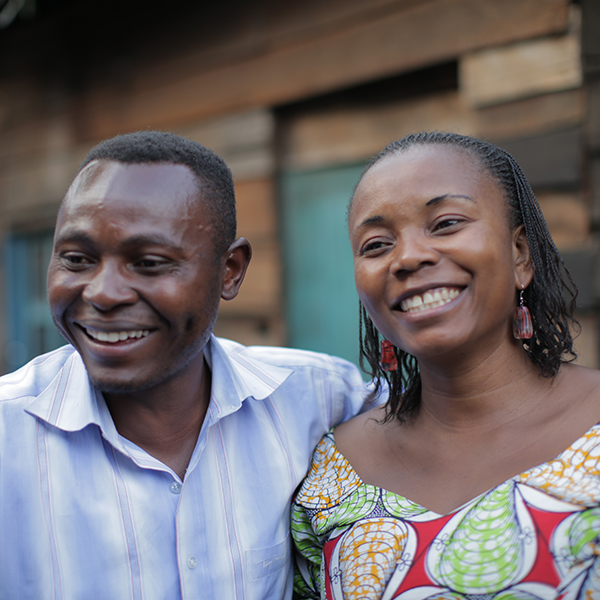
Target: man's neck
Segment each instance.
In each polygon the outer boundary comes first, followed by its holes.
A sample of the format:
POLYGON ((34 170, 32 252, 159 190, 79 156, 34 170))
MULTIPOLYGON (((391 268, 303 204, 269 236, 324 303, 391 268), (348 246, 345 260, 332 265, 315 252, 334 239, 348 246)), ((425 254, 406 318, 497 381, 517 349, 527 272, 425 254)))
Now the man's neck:
POLYGON ((183 480, 209 405, 211 386, 211 371, 202 356, 201 369, 188 369, 188 376, 175 378, 155 388, 134 393, 104 393, 106 402, 118 432, 124 437, 137 445, 169 467, 183 480))

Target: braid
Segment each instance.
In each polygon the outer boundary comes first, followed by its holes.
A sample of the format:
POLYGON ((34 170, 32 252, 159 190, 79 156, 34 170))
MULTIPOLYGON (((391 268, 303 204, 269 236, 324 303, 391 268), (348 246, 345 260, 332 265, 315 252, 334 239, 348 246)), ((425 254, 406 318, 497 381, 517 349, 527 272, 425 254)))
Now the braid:
MULTIPOLYGON (((513 229, 523 224, 534 268, 533 279, 523 294, 531 314, 535 336, 523 342, 527 355, 540 369, 541 374, 546 377, 555 375, 562 364, 575 359, 571 326, 579 331, 579 325, 573 316, 577 292, 576 287, 551 237, 540 207, 530 186, 519 165, 509 153, 489 143, 459 134, 438 132, 425 132, 410 135, 389 145, 368 163, 354 190, 371 167, 388 156, 403 152, 412 146, 434 144, 448 145, 462 149, 479 159, 482 165, 503 188, 510 212, 510 224, 513 229)), ((401 423, 417 412, 420 404, 421 382, 418 362, 415 357, 398 348, 394 348, 399 367, 393 372, 385 372, 380 365, 380 335, 363 305, 359 304, 360 366, 374 379, 375 387, 369 397, 374 398, 383 388, 383 380, 387 381, 389 392, 385 420, 398 419, 401 423)))

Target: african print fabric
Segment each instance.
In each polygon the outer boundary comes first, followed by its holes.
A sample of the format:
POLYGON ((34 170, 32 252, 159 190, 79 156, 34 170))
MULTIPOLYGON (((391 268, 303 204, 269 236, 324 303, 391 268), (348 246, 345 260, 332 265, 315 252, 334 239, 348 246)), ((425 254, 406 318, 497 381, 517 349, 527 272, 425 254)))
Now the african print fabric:
POLYGON ((332 432, 325 436, 315 450, 312 466, 294 502, 292 517, 292 531, 299 555, 295 584, 295 597, 335 600, 426 600, 551 600, 600 599, 600 425, 596 425, 555 459, 511 478, 447 515, 440 515, 389 491, 363 483, 342 454, 336 448, 332 432))

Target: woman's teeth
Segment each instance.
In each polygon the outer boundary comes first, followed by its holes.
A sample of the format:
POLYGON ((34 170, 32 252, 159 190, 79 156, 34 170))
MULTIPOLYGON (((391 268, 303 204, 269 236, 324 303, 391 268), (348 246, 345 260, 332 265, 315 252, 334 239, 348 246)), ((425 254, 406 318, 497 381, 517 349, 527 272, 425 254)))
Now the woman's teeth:
POLYGON ((105 332, 86 328, 85 330, 88 335, 94 339, 103 342, 115 343, 120 341, 124 341, 128 339, 136 339, 144 337, 150 334, 149 330, 122 331, 118 332, 105 332))
POLYGON ((430 309, 444 305, 459 295, 460 290, 455 288, 447 288, 443 287, 428 291, 421 295, 415 295, 405 299, 400 304, 402 311, 407 312, 416 312, 430 309))

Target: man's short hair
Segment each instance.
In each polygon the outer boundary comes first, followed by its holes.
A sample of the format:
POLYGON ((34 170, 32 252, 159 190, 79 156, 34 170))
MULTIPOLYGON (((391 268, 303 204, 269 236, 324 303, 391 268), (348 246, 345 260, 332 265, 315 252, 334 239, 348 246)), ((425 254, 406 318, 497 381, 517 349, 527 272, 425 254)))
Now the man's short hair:
POLYGON ((207 205, 214 230, 214 241, 217 257, 226 251, 236 238, 236 214, 234 185, 231 172, 224 160, 213 151, 199 143, 169 132, 153 131, 140 131, 117 136, 101 142, 92 148, 80 166, 79 171, 92 161, 101 159, 117 161, 123 163, 169 163, 185 165, 193 171, 198 181, 199 197, 207 205))

